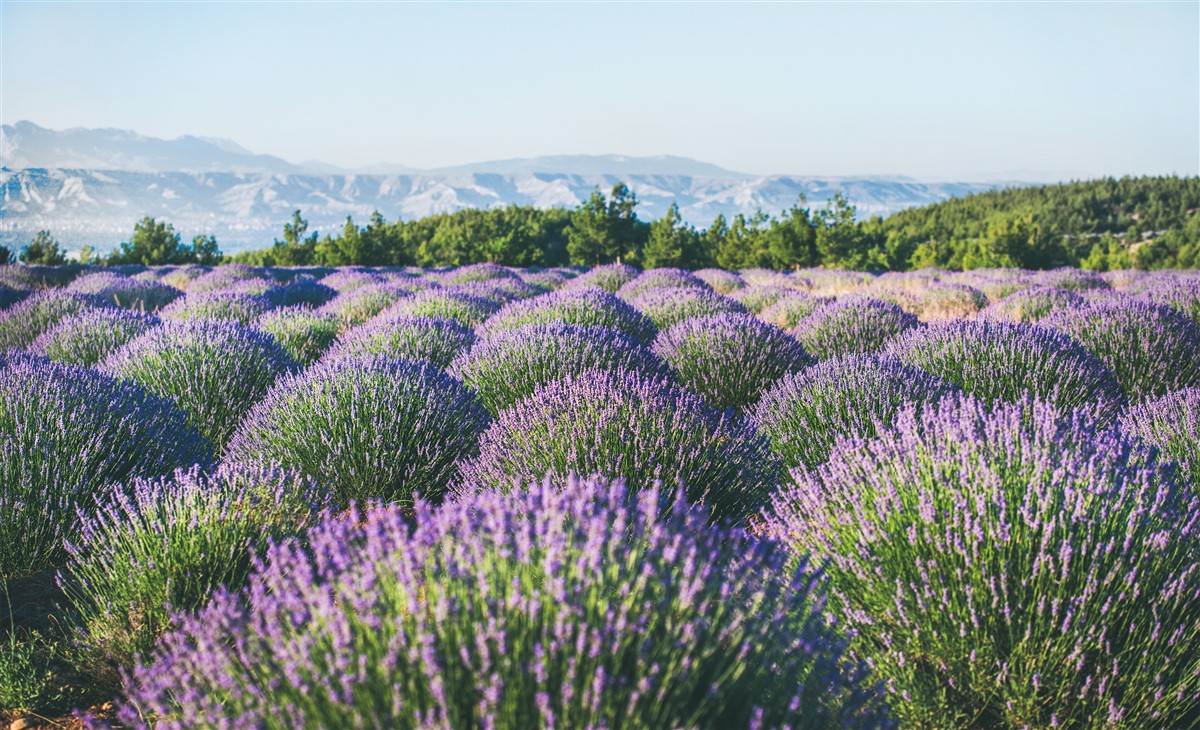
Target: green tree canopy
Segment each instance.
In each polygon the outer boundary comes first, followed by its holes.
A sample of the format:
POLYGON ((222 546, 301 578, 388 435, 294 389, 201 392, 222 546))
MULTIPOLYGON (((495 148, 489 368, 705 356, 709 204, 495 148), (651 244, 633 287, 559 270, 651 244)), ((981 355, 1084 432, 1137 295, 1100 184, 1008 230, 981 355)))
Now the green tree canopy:
MULTIPOLYGON (((40 230, 35 236, 31 242, 22 249, 19 258, 22 263, 29 265, 63 265, 66 261, 65 252, 61 250, 57 241, 52 236, 48 230, 40 230)), ((5 249, 5 253, 11 255, 5 249)))

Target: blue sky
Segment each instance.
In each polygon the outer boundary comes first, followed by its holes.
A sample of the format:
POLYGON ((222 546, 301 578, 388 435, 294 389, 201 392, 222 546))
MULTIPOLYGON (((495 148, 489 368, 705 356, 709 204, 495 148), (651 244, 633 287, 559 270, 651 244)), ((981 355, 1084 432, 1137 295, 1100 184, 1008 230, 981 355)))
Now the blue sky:
POLYGON ((1046 179, 1131 174, 1200 174, 1200 3, 848 3, 568 4, 19 2, 3 0, 1 121, 27 120, 49 128, 118 127, 167 138, 188 134, 229 138, 256 152, 350 166, 389 162, 425 167, 546 154, 681 154, 753 174, 901 174, 929 180, 1046 179))

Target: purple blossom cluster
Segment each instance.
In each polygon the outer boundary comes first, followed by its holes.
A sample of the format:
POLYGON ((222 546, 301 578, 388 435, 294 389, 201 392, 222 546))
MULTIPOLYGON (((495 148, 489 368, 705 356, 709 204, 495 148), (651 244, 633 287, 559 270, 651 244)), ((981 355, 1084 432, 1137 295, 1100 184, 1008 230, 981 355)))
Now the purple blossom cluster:
POLYGON ((647 316, 658 330, 665 330, 680 322, 692 317, 714 315, 727 313, 744 314, 748 311, 745 306, 733 298, 719 294, 706 287, 657 287, 645 291, 632 299, 630 303, 635 309, 647 316))
POLYGON ((89 310, 114 308, 113 304, 92 295, 64 291, 59 288, 38 292, 0 312, 0 350, 25 348, 45 331, 67 317, 89 310))
POLYGON ((630 302, 650 290, 661 288, 693 288, 708 289, 707 285, 691 273, 683 269, 671 268, 660 268, 644 271, 632 280, 621 286, 616 293, 621 298, 630 302))
POLYGON ((758 312, 758 317, 763 321, 777 326, 790 331, 825 301, 800 291, 793 291, 758 312))
POLYGON ((1092 405, 1106 418, 1115 417, 1124 406, 1124 398, 1118 378, 1104 363, 1086 349, 1062 334, 1036 325, 986 321, 952 321, 912 330, 893 341, 885 352, 905 363, 942 378, 991 406, 1001 402, 1018 402, 1029 396, 1068 408, 1092 405))
POLYGON ((893 339, 919 325, 917 318, 896 305, 865 297, 848 297, 821 305, 797 324, 792 333, 804 346, 809 353, 820 359, 857 354, 872 354, 883 350, 893 339))
POLYGON ((763 505, 783 476, 764 439, 746 422, 715 410, 700 397, 668 383, 647 379, 634 372, 590 372, 549 382, 517 404, 501 412, 479 440, 479 455, 463 465, 460 492, 507 488, 539 480, 548 473, 562 477, 572 474, 623 477, 632 488, 644 488, 656 482, 684 487, 689 501, 705 503, 717 517, 743 519, 763 505))
POLYGON ((207 440, 216 454, 220 455, 242 417, 256 401, 263 397, 277 378, 294 370, 297 365, 279 346, 273 337, 258 329, 226 321, 197 320, 188 322, 165 322, 117 350, 104 363, 102 370, 119 378, 131 381, 158 395, 172 400, 187 413, 188 419, 207 440))
POLYGON ((484 336, 529 325, 558 323, 592 327, 603 327, 614 330, 636 341, 648 344, 653 341, 657 329, 652 321, 625 301, 610 293, 594 288, 566 289, 506 305, 478 327, 478 334, 484 336))
POLYGON ((340 506, 355 500, 377 499, 411 505, 416 493, 437 500, 458 475, 459 462, 477 453, 479 436, 491 419, 473 391, 426 361, 404 361, 378 357, 322 363, 283 379, 249 410, 225 452, 225 460, 238 463, 276 463, 318 479, 340 506))
POLYGON ((718 293, 727 294, 746 287, 747 283, 738 274, 721 269, 703 269, 693 272, 694 276, 702 281, 718 293))
POLYGON ((166 321, 181 322, 204 321, 228 321, 246 325, 251 324, 272 308, 271 303, 262 295, 243 292, 220 290, 211 290, 198 293, 190 293, 174 301, 159 311, 160 318, 166 321))
POLYGON ((1200 571, 1195 560, 1200 544, 1200 504, 1195 493, 1095 414, 1031 401, 994 408, 968 397, 902 411, 875 440, 844 443, 824 466, 810 472, 793 472, 797 485, 777 495, 768 531, 791 544, 799 555, 827 561, 832 612, 853 637, 853 653, 867 662, 888 688, 890 704, 904 726, 965 727, 985 722, 1000 727, 1182 727, 1192 725, 1200 708, 1200 571))
POLYGON ((993 302, 979 312, 978 318, 995 321, 1024 322, 1035 322, 1050 314, 1083 306, 1084 300, 1078 294, 1067 290, 1043 287, 1025 287, 993 302))
POLYGON ((671 371, 649 348, 607 328, 553 323, 528 325, 514 330, 503 330, 486 336, 454 361, 449 372, 477 392, 482 402, 494 415, 530 396, 540 387, 552 381, 592 371, 638 373, 641 377, 660 380, 669 378, 671 371))
POLYGON ((382 312, 398 301, 412 296, 412 295, 388 283, 363 285, 341 293, 336 297, 320 307, 317 311, 334 315, 340 318, 346 327, 350 327, 363 324, 382 312))
POLYGON ((76 531, 76 506, 87 509, 93 498, 105 495, 114 484, 132 477, 161 475, 181 466, 210 462, 208 446, 173 404, 134 385, 121 382, 92 370, 60 364, 36 356, 15 354, 0 358, 0 581, 25 576, 59 563, 63 553, 62 542, 76 531))
POLYGON ((65 287, 65 291, 93 295, 110 302, 122 308, 151 313, 158 311, 179 297, 181 293, 175 288, 155 282, 136 279, 111 272, 100 272, 79 277, 65 287))
POLYGON ((1200 384, 1200 326, 1170 307, 1131 299, 1117 299, 1058 312, 1040 320, 1039 324, 1064 333, 1083 345, 1111 368, 1129 398, 1137 401, 1200 384))
POLYGON ((1184 476, 1190 479, 1193 488, 1200 490, 1200 387, 1191 387, 1146 401, 1129 409, 1122 417, 1122 427, 1128 436, 1160 450, 1165 456, 1178 463, 1184 476))
POLYGON ((618 293, 621 287, 637 278, 642 273, 638 268, 624 264, 609 264, 594 267, 574 278, 563 288, 568 289, 574 289, 597 288, 612 294, 618 293))
POLYGON ((785 278, 786 284, 756 284, 739 289, 728 294, 729 298, 740 303, 751 313, 758 314, 768 307, 775 304, 782 299, 798 292, 793 282, 785 278))
POLYGON ((346 359, 382 356, 391 359, 423 360, 442 370, 446 369, 458 354, 471 347, 476 338, 473 332, 452 320, 426 317, 387 317, 374 320, 349 330, 339 337, 322 359, 327 363, 346 359))
POLYGON ((90 309, 63 319, 37 337, 28 347, 31 352, 44 355, 55 361, 82 366, 91 366, 103 361, 112 353, 127 343, 160 323, 157 317, 123 309, 90 309))
POLYGON ((784 376, 801 371, 816 362, 799 342, 781 329, 746 314, 717 314, 689 318, 660 333, 653 346, 654 353, 670 366, 683 386, 707 399, 713 406, 740 414, 756 402, 764 391, 784 376))
POLYGON ((272 335, 283 350, 298 363, 303 366, 310 365, 323 355, 342 331, 342 321, 336 315, 318 312, 306 306, 299 305, 270 310, 257 321, 258 328, 272 335))
POLYGON ((423 317, 454 320, 466 328, 474 328, 501 309, 501 305, 495 301, 463 293, 458 293, 437 289, 432 289, 419 292, 410 297, 398 301, 379 314, 379 320, 394 318, 423 317))
POLYGON ((510 493, 487 492, 435 510, 418 504, 414 525, 396 508, 353 512, 312 529, 304 542, 285 542, 270 548, 241 595, 222 590, 199 615, 181 615, 152 661, 138 666, 128 680, 120 717, 130 727, 209 727, 649 727, 719 727, 878 728, 890 726, 873 687, 823 620, 820 575, 806 568, 789 569, 780 546, 733 529, 709 526, 706 513, 680 502, 664 511, 665 494, 652 485, 631 493, 621 481, 568 479, 532 483, 510 493))

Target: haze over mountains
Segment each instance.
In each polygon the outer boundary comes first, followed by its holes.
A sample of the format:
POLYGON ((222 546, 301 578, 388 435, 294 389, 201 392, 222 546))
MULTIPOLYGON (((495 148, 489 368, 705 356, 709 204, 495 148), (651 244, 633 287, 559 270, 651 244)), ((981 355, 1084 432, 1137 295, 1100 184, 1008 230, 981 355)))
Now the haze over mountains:
POLYGON ((37 230, 48 229, 70 249, 88 243, 103 251, 128 238, 136 221, 147 214, 171 222, 187 238, 198 232, 214 233, 226 253, 269 244, 295 209, 300 209, 314 230, 339 231, 348 215, 362 225, 376 209, 388 219, 418 217, 470 207, 496 207, 510 204, 575 207, 598 185, 606 192, 620 180, 628 184, 639 198, 638 215, 645 220, 660 217, 675 200, 686 222, 705 227, 718 215, 752 214, 757 209, 776 214, 791 207, 803 192, 811 207, 819 207, 839 189, 863 215, 881 214, 997 187, 998 183, 926 183, 900 177, 815 177, 784 175, 756 177, 692 159, 670 156, 570 155, 504 160, 425 170, 384 163, 356 171, 314 161, 297 164, 269 155, 258 155, 229 140, 186 136, 167 141, 117 129, 48 130, 26 121, 0 127, 0 245, 24 244, 37 230))

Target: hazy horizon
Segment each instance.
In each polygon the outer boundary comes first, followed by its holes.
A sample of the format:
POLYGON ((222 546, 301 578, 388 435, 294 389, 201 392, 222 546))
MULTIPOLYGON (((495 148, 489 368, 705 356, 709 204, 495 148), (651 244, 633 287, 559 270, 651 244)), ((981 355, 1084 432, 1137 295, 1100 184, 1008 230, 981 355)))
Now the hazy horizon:
POLYGON ((1053 180, 1131 174, 1200 175, 1200 3, 884 4, 479 4, 45 3, 0 1, 0 123, 27 120, 49 129, 118 128, 168 140, 186 135, 231 139, 248 150, 301 164, 313 159, 350 169, 393 163, 426 169, 497 160, 555 155, 680 156, 752 175, 905 176, 920 180, 1053 180))

